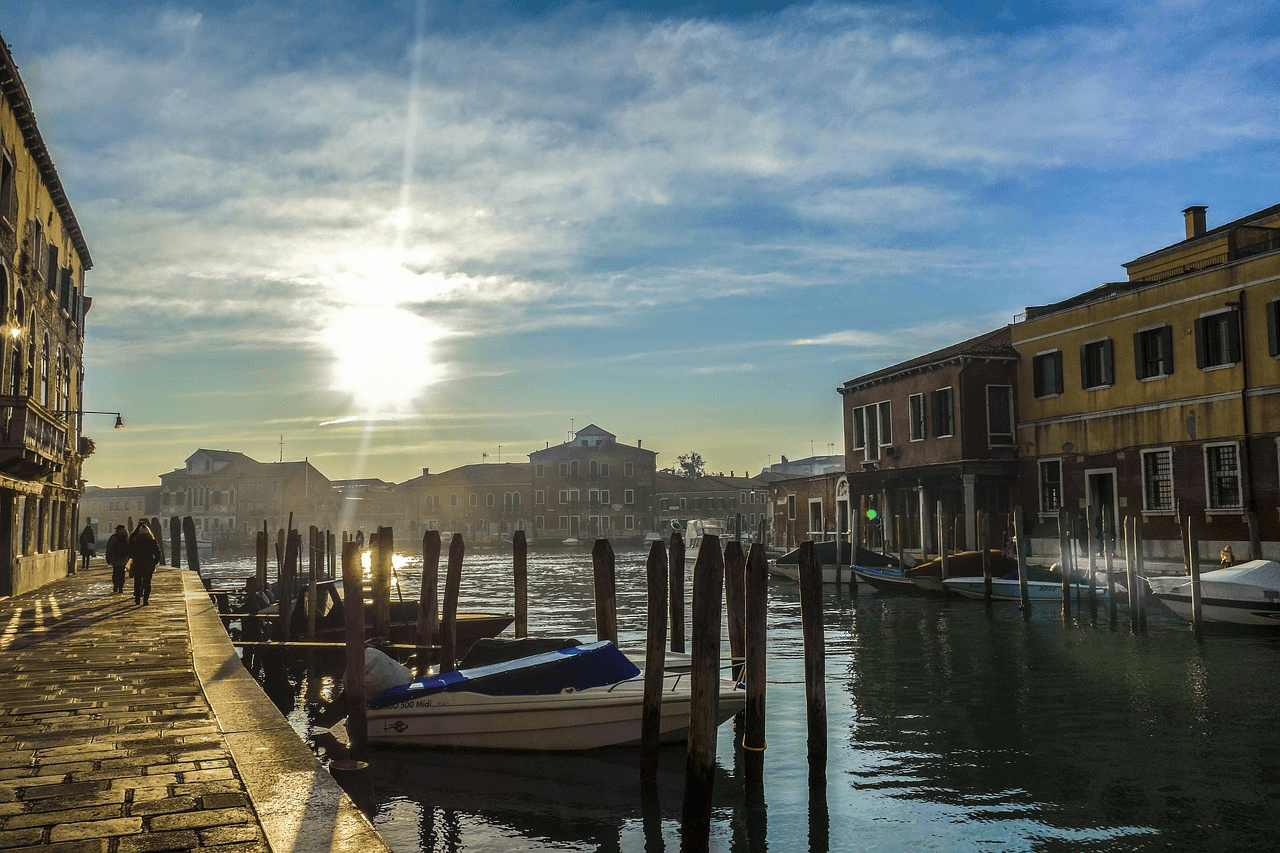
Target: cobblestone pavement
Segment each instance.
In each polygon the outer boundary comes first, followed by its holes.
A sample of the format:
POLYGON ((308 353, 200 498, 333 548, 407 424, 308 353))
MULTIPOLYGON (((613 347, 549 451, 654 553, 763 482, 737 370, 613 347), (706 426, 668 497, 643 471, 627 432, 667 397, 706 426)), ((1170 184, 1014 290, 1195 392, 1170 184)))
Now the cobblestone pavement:
POLYGON ((112 594, 108 568, 95 566, 30 593, 0 601, 0 850, 74 851, 80 853, 131 853, 135 851, 298 851, 386 851, 381 838, 322 768, 239 662, 214 611, 193 572, 159 567, 149 605, 135 606, 129 581, 123 594, 112 594))

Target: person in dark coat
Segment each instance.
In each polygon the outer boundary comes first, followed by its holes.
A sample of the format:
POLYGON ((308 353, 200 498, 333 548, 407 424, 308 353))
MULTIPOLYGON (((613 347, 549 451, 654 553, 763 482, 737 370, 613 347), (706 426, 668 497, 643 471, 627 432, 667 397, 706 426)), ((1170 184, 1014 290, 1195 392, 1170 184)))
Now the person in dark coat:
POLYGON ((162 555, 157 541, 145 520, 141 520, 129 540, 129 556, 132 562, 135 604, 148 604, 151 591, 152 578, 156 566, 162 561, 162 555))
POLYGON ((79 550, 82 560, 82 568, 87 571, 90 558, 95 552, 94 546, 96 542, 96 535, 91 524, 87 521, 85 528, 81 533, 78 540, 79 550))
POLYGON ((112 568, 112 583, 113 593, 121 593, 124 588, 126 568, 129 558, 129 538, 127 528, 122 524, 116 526, 115 531, 108 539, 105 551, 105 559, 112 568))

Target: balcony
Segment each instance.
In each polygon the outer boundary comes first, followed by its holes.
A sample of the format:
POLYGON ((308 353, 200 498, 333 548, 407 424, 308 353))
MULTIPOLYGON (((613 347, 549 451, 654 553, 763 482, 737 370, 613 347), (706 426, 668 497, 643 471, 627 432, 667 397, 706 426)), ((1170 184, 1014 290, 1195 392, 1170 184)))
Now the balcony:
POLYGON ((0 472, 19 480, 31 480, 41 478, 61 470, 66 461, 67 426, 34 400, 22 397, 0 396, 0 472))

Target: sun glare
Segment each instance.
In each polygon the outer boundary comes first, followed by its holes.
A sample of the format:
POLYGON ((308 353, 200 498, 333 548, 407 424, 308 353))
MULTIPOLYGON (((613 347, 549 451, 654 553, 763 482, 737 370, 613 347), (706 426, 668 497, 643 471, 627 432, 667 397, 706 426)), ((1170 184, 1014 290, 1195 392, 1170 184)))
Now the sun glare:
POLYGON ((353 305, 337 314, 326 336, 335 356, 334 386, 340 391, 349 394, 362 411, 373 414, 406 411, 439 376, 440 372, 432 357, 432 344, 440 335, 439 329, 424 319, 393 306, 377 305, 353 305))

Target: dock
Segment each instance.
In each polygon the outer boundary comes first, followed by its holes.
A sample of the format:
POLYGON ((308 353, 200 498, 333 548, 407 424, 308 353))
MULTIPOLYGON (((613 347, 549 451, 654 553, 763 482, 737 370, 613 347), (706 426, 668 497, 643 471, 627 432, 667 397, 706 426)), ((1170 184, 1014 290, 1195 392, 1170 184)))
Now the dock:
POLYGON ((150 604, 134 605, 131 579, 122 594, 112 594, 109 568, 97 560, 89 568, 29 593, 0 601, 0 849, 120 853, 157 850, 306 852, 390 851, 384 840, 318 761, 239 660, 206 590, 194 572, 161 566, 156 570, 150 604))

